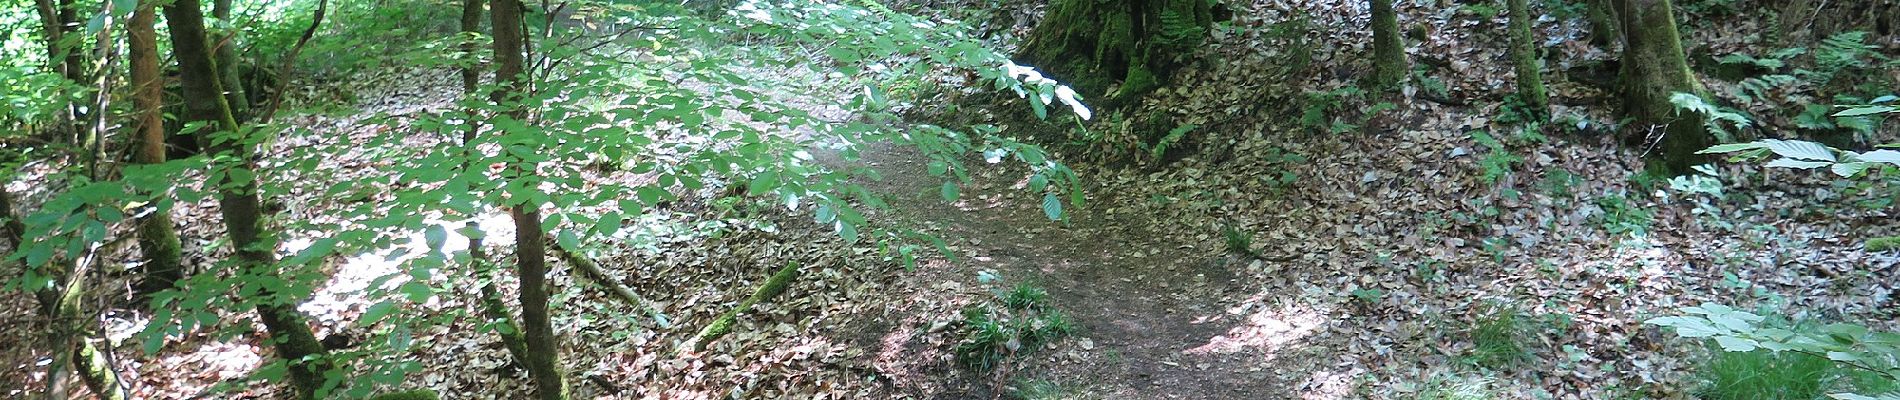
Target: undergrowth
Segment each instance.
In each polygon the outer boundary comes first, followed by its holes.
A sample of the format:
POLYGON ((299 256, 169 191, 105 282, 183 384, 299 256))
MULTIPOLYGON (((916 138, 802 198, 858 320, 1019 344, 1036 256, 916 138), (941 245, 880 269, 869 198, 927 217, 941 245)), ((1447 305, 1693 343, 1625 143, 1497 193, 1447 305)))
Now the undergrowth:
MULTIPOLYGON (((955 348, 955 357, 961 365, 977 370, 991 370, 1012 358, 1021 355, 1066 336, 1075 329, 1064 313, 1049 306, 1046 290, 1027 282, 1021 282, 1007 289, 992 289, 993 299, 987 302, 972 305, 964 309, 961 323, 964 337, 955 348)), ((986 275, 984 280, 994 279, 994 275, 986 275)))

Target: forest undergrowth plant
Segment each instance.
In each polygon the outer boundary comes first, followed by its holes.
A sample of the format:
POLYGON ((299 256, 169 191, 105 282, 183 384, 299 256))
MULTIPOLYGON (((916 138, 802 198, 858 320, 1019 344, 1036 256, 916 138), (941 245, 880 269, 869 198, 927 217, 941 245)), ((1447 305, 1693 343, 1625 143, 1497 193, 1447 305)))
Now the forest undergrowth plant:
POLYGON ((1420 400, 1492 400, 1500 398, 1493 386, 1494 382, 1491 378, 1461 374, 1435 374, 1425 382, 1417 397, 1420 400))
MULTIPOLYGON (((1007 289, 991 289, 992 296, 964 308, 960 322, 963 337, 954 349, 956 359, 962 366, 981 371, 991 371, 1013 358, 1025 354, 1070 334, 1074 329, 1072 322, 1062 313, 1048 304, 1046 290, 1028 282, 1021 282, 1007 289)), ((986 284, 995 284, 995 274, 982 274, 979 280, 986 284)))
POLYGON ((1604 195, 1596 200, 1596 204, 1602 209, 1602 213, 1595 217, 1598 225, 1611 235, 1619 236, 1640 237, 1647 236, 1650 227, 1653 222, 1653 211, 1642 207, 1623 193, 1604 195))
POLYGON ((1502 369, 1533 358, 1531 351, 1532 339, 1538 332, 1534 323, 1526 318, 1524 312, 1514 306, 1500 303, 1492 303, 1483 306, 1467 332, 1473 346, 1468 355, 1470 361, 1477 365, 1495 370, 1502 369))

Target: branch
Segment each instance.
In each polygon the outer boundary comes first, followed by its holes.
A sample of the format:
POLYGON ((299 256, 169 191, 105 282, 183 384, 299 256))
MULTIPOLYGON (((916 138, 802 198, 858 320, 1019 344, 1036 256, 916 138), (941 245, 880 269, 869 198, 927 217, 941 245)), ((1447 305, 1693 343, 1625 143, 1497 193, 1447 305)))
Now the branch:
POLYGON ((557 241, 552 239, 555 235, 548 235, 548 246, 565 262, 575 267, 581 271, 583 275, 604 288, 622 301, 634 307, 642 309, 654 318, 657 325, 663 328, 671 326, 669 320, 664 314, 642 298, 632 290, 618 282, 595 262, 562 245, 557 241))
POLYGON ((296 57, 314 35, 323 21, 327 10, 328 0, 319 0, 318 6, 314 12, 313 21, 305 30, 291 50, 283 58, 280 69, 284 73, 279 78, 269 105, 256 121, 260 123, 267 123, 271 120, 281 104, 290 78, 289 72, 296 57))

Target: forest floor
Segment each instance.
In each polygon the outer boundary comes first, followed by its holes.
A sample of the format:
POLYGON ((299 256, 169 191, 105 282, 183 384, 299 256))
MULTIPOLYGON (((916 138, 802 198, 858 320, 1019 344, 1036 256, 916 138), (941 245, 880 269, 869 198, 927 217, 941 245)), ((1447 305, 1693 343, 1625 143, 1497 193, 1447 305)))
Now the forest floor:
MULTIPOLYGON (((1312 26, 1364 27, 1365 11, 1352 6, 1258 3, 1235 24, 1247 28, 1218 35, 1204 59, 1132 111, 1198 126, 1196 149, 1168 161, 1074 159, 1090 201, 1063 222, 1049 222, 1015 166, 970 161, 977 174, 957 202, 942 202, 939 179, 903 147, 878 147, 863 160, 885 176, 863 184, 890 197, 893 207, 872 219, 926 230, 946 240, 955 257, 929 257, 910 270, 863 244, 849 245, 803 215, 762 211, 763 223, 729 223, 711 203, 683 201, 628 223, 633 235, 582 249, 671 318, 658 324, 557 263, 555 323, 578 394, 595 398, 894 398, 1271 399, 1414 398, 1472 389, 1503 398, 1681 398, 1690 396, 1700 347, 1641 321, 1706 301, 1788 313, 1803 320, 1853 320, 1892 329, 1900 254, 1866 252, 1859 239, 1900 234, 1890 207, 1866 207, 1873 195, 1849 195, 1826 179, 1744 165, 1719 166, 1725 197, 1684 193, 1663 182, 1632 181, 1641 156, 1594 128, 1616 119, 1594 91, 1552 76, 1557 97, 1581 105, 1556 107, 1577 129, 1552 125, 1520 132, 1492 105, 1449 105, 1424 95, 1491 101, 1501 96, 1505 65, 1468 65, 1466 60, 1502 60, 1502 18, 1411 10, 1405 16, 1431 28, 1412 54, 1461 54, 1453 63, 1421 73, 1448 87, 1439 95, 1415 86, 1397 94, 1345 95, 1365 38, 1355 29, 1335 29, 1304 39, 1315 67, 1288 72, 1288 50, 1304 46, 1271 32, 1298 17, 1277 10, 1301 9, 1312 26), (1071 317, 1075 331, 987 372, 958 365, 953 349, 964 339, 963 309, 995 302, 996 292, 1025 281, 1048 290, 1048 306, 1071 317), (797 261, 806 271, 783 297, 753 308, 733 333, 704 352, 681 351, 680 345, 779 267, 797 261), (1338 96, 1321 127, 1302 123, 1294 104, 1318 104, 1338 96), (1223 229, 1250 235, 1257 257, 1228 251, 1223 229), (1380 102, 1396 103, 1396 109, 1364 115, 1380 102)), ((407 311, 432 318, 415 327, 355 325, 369 300, 322 295, 305 307, 324 334, 413 338, 407 352, 358 361, 421 360, 406 385, 441 390, 450 399, 514 399, 526 391, 526 377, 480 322, 472 279, 437 276, 432 283, 446 292, 407 311)), ((368 137, 412 130, 419 115, 447 110, 458 91, 445 71, 383 71, 384 78, 359 80, 363 102, 347 113, 294 115, 291 123, 315 132, 284 141, 348 179, 370 179, 334 136, 368 137)), ((278 388, 253 381, 214 395, 204 391, 220 382, 237 382, 269 357, 256 334, 227 332, 174 339, 163 358, 139 357, 136 342, 114 342, 131 380, 147 398, 278 398, 278 388)), ((1573 21, 1540 25, 1553 42, 1553 66, 1603 56, 1580 46, 1573 21)), ((331 290, 359 286, 392 266, 367 256, 341 261, 331 290)), ((297 189, 284 195, 293 217, 321 214, 331 200, 297 189)), ((219 256, 213 231, 183 231, 190 254, 205 265, 219 256)), ((215 209, 209 203, 179 207, 177 219, 215 227, 215 209)), ((43 356, 26 346, 0 351, 10 365, 27 365, 43 356)), ((137 328, 149 316, 115 312, 112 336, 137 328)), ((418 134, 401 152, 446 145, 448 139, 418 134)), ((249 326, 241 313, 218 316, 228 326, 249 326)), ((629 181, 647 177, 605 174, 593 179, 629 181)), ((1056 130, 1045 125, 1017 123, 1024 130, 1056 130)), ((506 237, 505 223, 487 233, 506 237)))

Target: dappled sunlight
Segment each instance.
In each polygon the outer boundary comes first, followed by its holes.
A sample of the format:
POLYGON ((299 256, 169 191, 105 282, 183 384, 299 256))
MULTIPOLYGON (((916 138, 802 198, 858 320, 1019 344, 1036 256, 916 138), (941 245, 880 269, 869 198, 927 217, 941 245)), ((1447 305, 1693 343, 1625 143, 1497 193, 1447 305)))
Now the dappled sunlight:
MULTIPOLYGON (((437 251, 446 255, 469 250, 469 237, 461 232, 467 221, 447 221, 430 216, 423 224, 429 227, 440 227, 441 238, 429 238, 434 228, 415 229, 395 234, 396 244, 387 248, 368 251, 338 260, 328 282, 308 301, 300 305, 299 309, 317 320, 334 323, 343 321, 347 314, 367 307, 374 301, 364 293, 372 289, 390 289, 411 279, 403 267, 408 263, 437 251), (379 280, 385 280, 380 288, 370 287, 379 280)), ((492 213, 481 216, 476 224, 486 237, 505 238, 513 233, 512 219, 506 214, 492 213)), ((294 254, 312 245, 315 237, 295 237, 285 241, 283 248, 288 254, 294 254)))
MULTIPOLYGON (((1205 344, 1183 351, 1187 354, 1211 354, 1230 353, 1247 350, 1259 350, 1271 352, 1281 349, 1288 344, 1307 337, 1326 323, 1327 317, 1319 310, 1304 306, 1286 305, 1275 308, 1253 303, 1247 303, 1228 310, 1230 314, 1240 315, 1256 305, 1261 308, 1246 315, 1245 320, 1224 334, 1210 338, 1205 344)), ((1210 318, 1203 317, 1198 323, 1202 323, 1210 318)))

